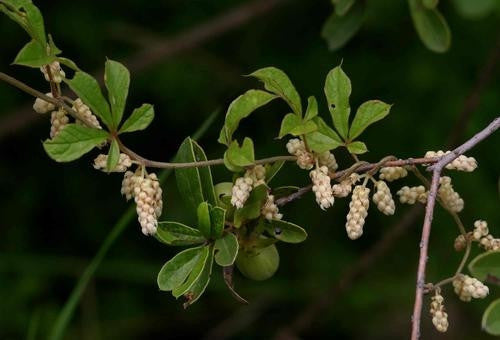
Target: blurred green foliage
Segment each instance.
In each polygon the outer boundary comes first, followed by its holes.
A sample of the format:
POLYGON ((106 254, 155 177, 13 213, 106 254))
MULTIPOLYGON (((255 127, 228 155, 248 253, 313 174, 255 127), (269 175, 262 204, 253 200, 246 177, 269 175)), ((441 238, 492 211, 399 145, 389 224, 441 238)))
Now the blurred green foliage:
MULTIPOLYGON (((427 50, 416 37, 406 2, 369 1, 363 27, 343 49, 330 53, 319 32, 331 9, 329 1, 291 1, 242 27, 183 54, 162 61, 132 75, 128 112, 145 102, 154 103, 157 115, 149 130, 123 139, 148 158, 167 160, 173 155, 187 134, 192 133, 215 108, 224 108, 246 89, 259 86, 258 81, 240 76, 271 64, 287 72, 302 97, 314 95, 319 99, 320 117, 329 118, 322 89, 326 73, 343 59, 343 67, 353 83, 351 106, 357 107, 366 98, 377 98, 394 105, 389 117, 364 133, 370 151, 364 159, 374 161, 390 153, 403 158, 423 155, 425 151, 443 148, 487 58, 498 43, 498 11, 475 19, 463 18, 451 3, 440 1, 440 8, 454 35, 449 52, 437 55, 427 50)), ((226 318, 235 316, 225 332, 236 326, 235 338, 269 337, 327 291, 349 267, 399 219, 407 208, 398 205, 395 216, 386 217, 371 209, 362 239, 354 242, 347 239, 344 228, 348 202, 339 199, 330 211, 320 211, 311 194, 283 209, 287 219, 307 228, 308 240, 300 245, 279 244, 281 266, 271 281, 255 282, 235 277, 237 290, 252 303, 243 308, 231 297, 217 271, 203 299, 187 311, 156 286, 156 273, 176 251, 142 235, 134 222, 112 248, 86 292, 67 334, 67 339, 131 339, 151 337, 203 337, 226 318)), ((21 339, 34 329, 44 339, 77 279, 127 205, 119 193, 121 178, 92 170, 90 154, 72 164, 59 165, 47 158, 40 142, 48 136, 49 122, 41 118, 28 128, 12 132, 0 141, 2 160, 0 168, 0 338, 21 339)), ((60 48, 86 70, 101 69, 106 56, 124 62, 140 49, 151 49, 152 40, 177 34, 244 2, 240 1, 140 1, 102 2, 53 0, 39 3, 49 30, 60 48)), ((318 317, 304 335, 356 339, 399 339, 408 336, 421 223, 419 219, 394 247, 318 317)), ((499 235, 498 134, 481 144, 469 154, 479 160, 480 167, 472 174, 454 173, 455 186, 467 203, 462 215, 469 229, 476 218, 487 219, 493 233, 499 235)), ((499 292, 492 288, 490 299, 464 304, 457 300, 448 286, 444 292, 450 320, 450 331, 443 336, 434 330, 424 307, 423 338, 474 339, 491 338, 480 331, 481 313, 499 292)), ((256 159, 283 153, 285 141, 275 140, 286 106, 276 101, 242 123, 237 137, 250 136, 255 140, 256 159)), ((436 217, 431 240, 428 279, 433 282, 453 273, 461 255, 452 250, 457 231, 450 217, 440 210, 436 217)), ((9 65, 27 40, 24 32, 7 18, 1 16, 2 52, 0 56, 0 69, 39 89, 49 90, 40 73, 9 65)), ((498 68, 489 71, 491 80, 482 91, 478 106, 472 113, 461 139, 468 137, 498 115, 500 86, 498 68)), ((186 210, 172 177, 165 185, 165 217, 195 225, 195 218, 186 210)), ((1 120, 32 99, 5 84, 0 86, 1 120)), ((223 120, 222 116, 200 141, 209 158, 220 157, 225 149, 216 142, 223 120)), ((274 186, 306 184, 307 175, 289 164, 275 180, 274 186)), ((216 182, 231 180, 228 173, 221 167, 213 169, 216 182)), ((336 154, 341 167, 350 164, 346 154, 336 154)))

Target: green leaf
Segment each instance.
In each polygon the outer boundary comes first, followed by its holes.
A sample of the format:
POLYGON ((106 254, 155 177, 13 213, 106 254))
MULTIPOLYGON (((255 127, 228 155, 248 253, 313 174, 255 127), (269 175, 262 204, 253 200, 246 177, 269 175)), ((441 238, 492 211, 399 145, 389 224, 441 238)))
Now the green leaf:
POLYGON ((339 65, 329 72, 326 78, 324 90, 327 99, 328 105, 332 118, 334 126, 343 138, 347 138, 350 109, 349 102, 349 97, 351 93, 351 81, 339 65))
POLYGON ((49 39, 49 43, 48 41, 49 48, 49 52, 48 54, 56 56, 57 55, 62 53, 62 50, 61 50, 56 46, 54 41, 53 40, 52 36, 50 34, 48 35, 49 39))
POLYGON ((99 129, 89 128, 81 125, 73 124, 67 124, 58 134, 55 138, 47 140, 43 143, 44 149, 51 158, 58 162, 68 162, 77 159, 94 148, 96 146, 101 144, 106 141, 108 134, 107 132, 99 129))
POLYGON ((198 263, 200 262, 200 258, 204 255, 204 251, 205 247, 198 247, 194 248, 190 248, 180 252, 162 266, 157 278, 157 283, 160 290, 165 291, 170 291, 182 285, 198 263))
POLYGON ((207 239, 211 237, 211 224, 210 211, 209 206, 207 202, 201 202, 197 209, 198 224, 198 228, 201 232, 207 239))
MULTIPOLYGON (((200 177, 201 186, 203 194, 204 199, 209 203, 216 206, 217 203, 213 181, 211 170, 210 166, 206 166, 198 168, 198 170, 200 177)), ((205 153, 201 146, 194 140, 191 140, 194 154, 196 161, 208 161, 205 153)))
POLYGON ((198 229, 192 228, 183 224, 177 222, 167 221, 158 222, 158 226, 157 231, 155 235, 156 239, 165 244, 175 246, 185 246, 199 244, 205 242, 205 238, 198 229))
POLYGON ((140 107, 135 109, 126 121, 124 122, 119 131, 119 133, 132 132, 146 129, 150 124, 154 118, 154 109, 153 105, 149 104, 144 104, 140 107))
POLYGON ((230 145, 227 151, 227 157, 230 163, 240 167, 248 166, 253 164, 255 160, 254 153, 254 147, 252 139, 245 137, 241 147, 237 141, 233 141, 230 145))
POLYGON ((15 59, 13 63, 19 65, 27 66, 37 68, 49 64, 57 58, 54 56, 48 56, 45 47, 42 47, 38 41, 32 40, 23 47, 18 54, 15 59))
POLYGON ((459 13, 463 16, 470 19, 478 19, 483 17, 487 15, 493 11, 498 4, 498 0, 473 0, 475 1, 467 0, 453 0, 454 5, 459 13))
POLYGON ((342 48, 359 30, 363 23, 365 15, 365 8, 364 1, 359 1, 351 7, 347 12, 342 15, 334 12, 331 15, 325 22, 321 31, 321 35, 326 41, 329 49, 333 51, 342 48))
MULTIPOLYGON (((13 11, 6 6, 4 4, 0 3, 0 12, 2 12, 6 15, 12 20, 20 25, 25 31, 29 33, 27 22, 25 17, 13 11)), ((10 3, 10 1, 6 1, 4 0, 4 2, 10 3)))
POLYGON ((303 121, 300 117, 293 113, 289 113, 283 118, 279 134, 279 139, 288 134, 298 136, 317 130, 316 124, 312 121, 303 121))
POLYGON ((276 98, 276 96, 267 92, 259 90, 249 90, 235 99, 230 105, 227 111, 224 125, 220 133, 220 136, 218 142, 229 146, 232 140, 232 136, 238 127, 239 124, 242 119, 247 117, 258 108, 268 103, 272 100, 276 98))
POLYGON ((318 104, 316 99, 314 96, 310 96, 309 98, 308 96, 308 103, 304 120, 306 121, 312 119, 318 115, 318 104))
POLYGON ((240 227, 244 221, 258 218, 261 214, 261 209, 267 198, 267 187, 264 185, 260 185, 255 188, 252 191, 244 206, 240 209, 237 209, 234 214, 234 223, 236 227, 240 227))
POLYGON ((292 109, 294 113, 301 117, 302 115, 302 106, 300 97, 294 86, 287 75, 280 69, 273 67, 267 67, 258 70, 249 75, 257 78, 263 82, 265 89, 279 96, 288 103, 288 104, 292 109))
POLYGON ((66 66, 70 68, 75 71, 81 71, 74 61, 73 61, 70 59, 62 57, 57 57, 57 61, 66 66))
POLYGON ((116 129, 118 127, 122 119, 129 90, 130 80, 130 74, 127 68, 121 63, 111 60, 107 60, 105 64, 105 74, 104 76, 105 84, 108 90, 108 97, 111 105, 113 125, 116 129))
POLYGON ((272 165, 267 164, 266 167, 266 183, 269 183, 281 169, 285 163, 285 161, 279 161, 272 163, 272 165))
POLYGON ((346 14, 355 2, 357 0, 333 0, 333 2, 335 6, 335 13, 340 16, 342 16, 346 14))
POLYGON ((364 143, 360 141, 356 141, 348 144, 347 145, 347 149, 348 149, 350 153, 357 154, 362 154, 367 152, 368 150, 365 144, 366 143, 364 143))
POLYGON ((189 289, 183 294, 187 300, 183 305, 184 308, 187 308, 198 300, 204 292, 209 283, 212 270, 214 255, 214 247, 210 245, 209 250, 209 254, 205 261, 204 267, 202 272, 200 276, 196 279, 189 289))
POLYGON ((214 206, 216 207, 211 207, 210 213, 211 227, 212 225, 211 234, 212 238, 217 239, 221 237, 222 236, 225 224, 225 220, 226 210, 220 207, 214 206))
POLYGON ((352 140, 359 136, 368 126, 384 118, 389 114, 392 105, 390 105, 378 100, 370 100, 360 105, 357 111, 350 128, 349 134, 349 138, 352 140))
POLYGON ((224 197, 230 197, 232 193, 233 182, 222 182, 217 184, 214 187, 216 195, 217 201, 217 205, 220 206, 225 207, 225 203, 220 200, 224 197))
POLYGON ((115 169, 118 163, 120 155, 120 151, 119 146, 117 140, 113 138, 110 146, 107 160, 107 164, 106 167, 108 172, 110 172, 115 169))
POLYGON ((216 240, 215 245, 215 259, 216 263, 223 267, 228 266, 233 264, 237 256, 239 248, 239 244, 236 236, 232 233, 226 233, 223 237, 216 240))
POLYGON ((441 53, 445 52, 449 49, 451 42, 451 33, 446 21, 437 8, 431 9, 425 8, 420 0, 409 0, 410 10, 415 28, 421 40, 427 48, 434 52, 441 53))
POLYGON ((468 267, 473 276, 482 281, 486 280, 487 276, 490 275, 500 278, 500 252, 491 252, 483 253, 474 258, 469 264, 468 267))
POLYGON ((322 133, 322 134, 327 136, 336 141, 340 144, 344 144, 340 136, 330 127, 324 121, 321 117, 316 117, 312 120, 315 122, 318 127, 318 132, 322 133))
POLYGON ((500 336, 500 299, 497 299, 491 303, 486 309, 483 315, 481 324, 483 330, 492 335, 496 336, 500 336))
POLYGON ((223 157, 225 167, 232 172, 238 173, 244 170, 244 168, 240 166, 236 166, 235 164, 231 163, 228 157, 228 151, 226 150, 223 157))
POLYGON ((43 17, 40 11, 34 4, 30 3, 24 3, 23 7, 26 13, 26 17, 28 25, 28 28, 33 39, 37 40, 41 45, 46 47, 47 45, 44 23, 43 17))
POLYGON ((304 229, 297 225, 289 222, 278 220, 273 220, 271 221, 266 221, 265 228, 268 233, 275 238, 281 241, 289 243, 300 243, 304 241, 307 237, 307 233, 304 229))
POLYGON ((93 112, 109 127, 113 127, 113 121, 109 106, 100 89, 98 82, 91 75, 84 72, 77 71, 72 79, 67 79, 65 80, 68 85, 86 105, 88 105, 93 112))
POLYGON ((311 150, 320 153, 327 151, 332 150, 343 144, 318 131, 316 131, 306 135, 307 144, 311 150))
POLYGON ((429 9, 433 9, 436 8, 439 2, 439 0, 422 0, 422 2, 423 6, 429 9))
POLYGON ((177 298, 183 295, 188 292, 195 282, 199 279, 203 272, 207 263, 208 258, 209 260, 210 251, 209 246, 202 247, 199 256, 187 278, 182 284, 175 287, 172 291, 173 296, 177 298))
MULTIPOLYGON (((206 201, 203 193, 202 184, 200 173, 200 169, 195 167, 191 168, 180 168, 175 170, 176 182, 181 195, 187 204, 190 210, 196 211, 200 203, 206 201)), ((176 158, 176 162, 192 162, 197 161, 194 151, 193 143, 191 138, 187 137, 180 146, 176 158)))

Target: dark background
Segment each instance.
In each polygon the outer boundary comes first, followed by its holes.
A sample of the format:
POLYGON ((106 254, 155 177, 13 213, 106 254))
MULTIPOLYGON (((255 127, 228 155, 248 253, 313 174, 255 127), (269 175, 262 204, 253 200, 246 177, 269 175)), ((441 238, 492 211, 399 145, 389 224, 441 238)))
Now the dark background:
MULTIPOLYGON (((321 26, 333 8, 328 1, 284 1, 278 6, 264 0, 243 12, 263 10, 248 23, 174 55, 158 56, 156 45, 246 3, 242 1, 71 1, 37 1, 57 45, 85 71, 99 71, 107 56, 131 67, 132 79, 128 111, 144 102, 155 103, 156 119, 148 131, 129 135, 124 142, 146 157, 163 160, 171 158, 184 138, 193 132, 215 109, 225 110, 230 102, 245 90, 260 86, 255 80, 241 76, 264 66, 276 66, 287 72, 305 101, 308 95, 316 95, 320 103, 320 114, 329 121, 322 89, 327 72, 343 60, 343 67, 353 83, 352 107, 375 97, 394 105, 388 118, 368 129, 362 137, 371 151, 362 158, 372 162, 390 154, 403 158, 424 156, 425 151, 445 148, 451 137, 454 145, 472 135, 498 115, 500 105, 498 73, 499 12, 473 19, 462 16, 448 0, 439 5, 449 23, 453 36, 452 47, 446 54, 433 54, 417 39, 405 1, 370 1, 365 24, 358 34, 342 50, 330 53, 320 36, 321 26)), ((240 306, 227 292, 217 268, 205 295, 187 311, 168 293, 157 291, 156 273, 176 251, 142 235, 135 219, 115 243, 85 293, 66 334, 68 339, 128 339, 194 337, 270 338, 318 302, 323 303, 299 334, 305 338, 328 337, 343 339, 399 339, 408 337, 422 216, 405 217, 412 222, 394 228, 411 208, 397 204, 396 216, 386 217, 371 207, 363 237, 354 242, 346 238, 344 226, 348 201, 339 199, 330 211, 320 211, 311 194, 283 208, 285 219, 306 227, 310 239, 299 245, 278 244, 282 262, 275 276, 266 282, 254 282, 235 275, 237 290, 252 303, 247 307, 240 306), (337 285, 347 272, 354 273, 341 288, 337 285), (383 251, 371 251, 382 239, 383 251)), ((101 174, 90 167, 94 152, 71 164, 56 164, 45 155, 41 143, 49 134, 49 120, 29 110, 33 98, 2 83, 0 87, 0 339, 24 339, 30 325, 39 320, 38 337, 44 339, 84 268, 128 205, 120 195, 121 176, 101 174)), ((498 181, 500 139, 498 133, 469 153, 478 159, 480 167, 472 174, 453 173, 454 186, 467 203, 461 217, 470 229, 475 219, 488 219, 491 231, 498 237, 499 212, 498 181)), ((489 339, 480 329, 482 311, 499 293, 493 287, 486 301, 460 302, 448 285, 443 292, 450 323, 448 334, 441 335, 432 328, 426 299, 423 315, 423 339, 489 339)), ((458 232, 450 217, 438 210, 431 239, 428 279, 434 282, 453 274, 461 257, 453 249, 453 241, 458 232)), ((285 153, 284 141, 275 140, 286 106, 275 102, 245 121, 239 134, 255 138, 257 158, 285 153)), ((28 39, 25 33, 4 15, 0 19, 0 70, 46 92, 49 88, 39 71, 10 65, 17 52, 28 39)), ((192 215, 182 203, 172 176, 164 186, 166 200, 163 218, 192 223, 192 215)), ((215 142, 224 117, 222 113, 200 141, 210 158, 219 158, 225 149, 215 142)), ((295 166, 287 165, 274 184, 304 185, 309 177, 295 166)), ((231 175, 222 166, 214 170, 216 181, 227 181, 231 175)), ((417 183, 412 177, 390 185, 394 192, 402 185, 417 183)), ((341 151, 336 155, 342 169, 351 163, 341 151)))

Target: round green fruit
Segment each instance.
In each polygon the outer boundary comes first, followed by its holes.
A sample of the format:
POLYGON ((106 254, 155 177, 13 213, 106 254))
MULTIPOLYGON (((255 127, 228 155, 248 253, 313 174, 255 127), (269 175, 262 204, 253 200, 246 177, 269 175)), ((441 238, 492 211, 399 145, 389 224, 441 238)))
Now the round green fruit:
POLYGON ((274 244, 265 248, 259 249, 254 252, 249 252, 241 251, 238 255, 236 262, 237 267, 243 275, 251 279, 259 281, 265 280, 273 276, 279 267, 279 254, 274 244))

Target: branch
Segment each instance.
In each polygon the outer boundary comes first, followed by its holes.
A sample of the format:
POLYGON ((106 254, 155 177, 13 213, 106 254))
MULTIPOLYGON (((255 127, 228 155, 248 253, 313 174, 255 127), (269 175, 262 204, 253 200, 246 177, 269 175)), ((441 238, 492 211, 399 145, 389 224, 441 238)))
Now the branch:
POLYGON ((415 301, 412 319, 412 325, 411 340, 418 340, 420 336, 420 325, 423 302, 423 298, 425 282, 425 275, 428 252, 428 246, 437 192, 441 173, 445 166, 451 162, 456 158, 469 150, 496 131, 500 126, 500 117, 497 117, 484 129, 475 135, 465 143, 458 147, 448 154, 440 158, 438 162, 428 168, 429 171, 432 171, 432 179, 427 201, 420 245, 420 252, 417 275, 415 301))
MULTIPOLYGON (((194 27, 180 33, 172 37, 157 40, 154 45, 150 45, 122 61, 129 69, 131 73, 137 73, 156 64, 163 62, 168 58, 173 56, 193 49, 204 44, 213 39, 242 26, 259 16, 271 11, 290 0, 255 0, 231 9, 194 27)), ((0 139, 11 132, 23 128, 36 121, 39 116, 33 114, 31 105, 27 105, 13 113, 8 115, 0 121, 0 139)), ((103 71, 101 70, 93 73, 97 79, 102 79, 103 71)))
MULTIPOLYGON (((330 175, 331 179, 336 180, 346 177, 355 172, 358 173, 362 173, 370 171, 379 167, 380 167, 382 163, 384 167, 391 167, 428 164, 432 164, 437 162, 440 158, 408 158, 410 159, 399 160, 395 160, 383 162, 371 163, 355 164, 351 167, 347 169, 336 172, 330 175)), ((276 204, 279 206, 282 206, 295 200, 300 198, 312 189, 312 185, 308 185, 289 195, 276 200, 276 204)), ((387 158, 386 156, 382 160, 387 158)))

